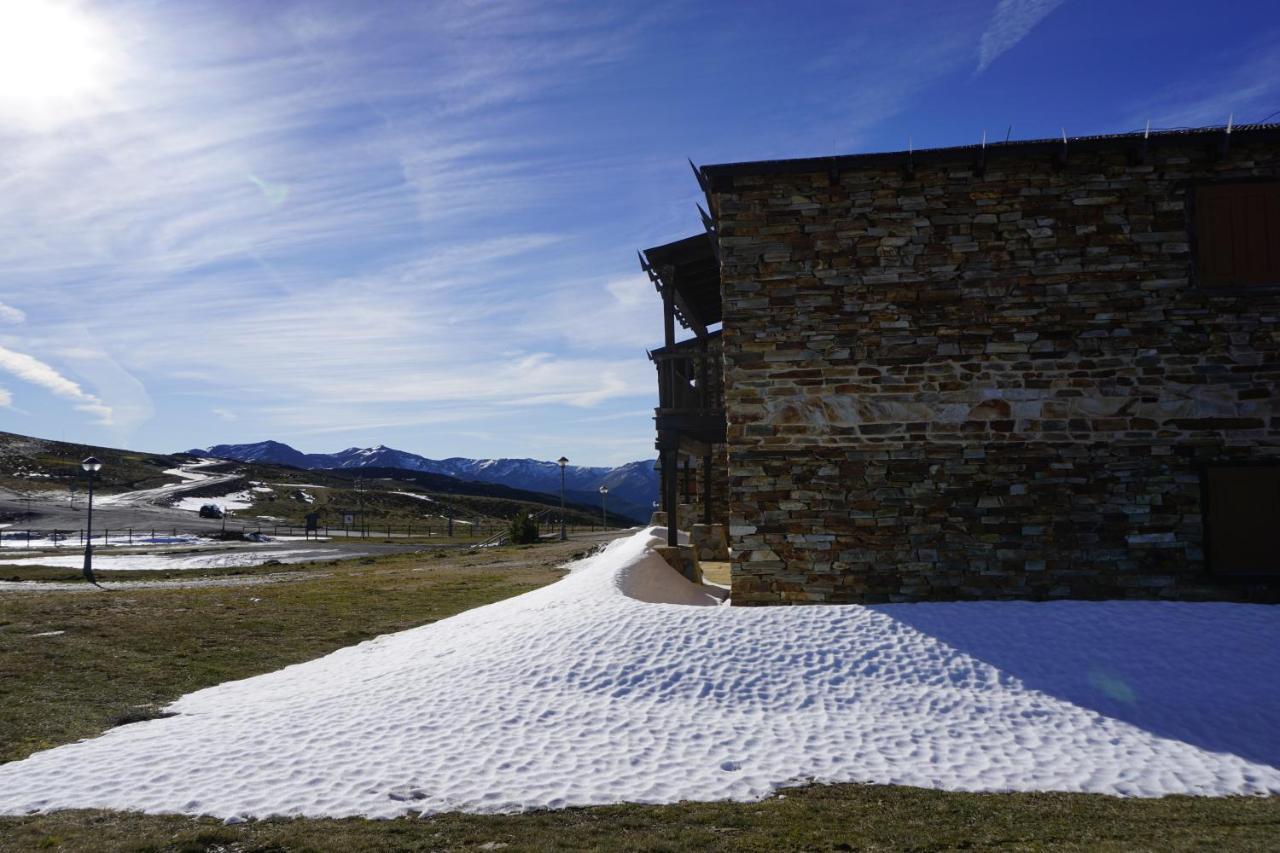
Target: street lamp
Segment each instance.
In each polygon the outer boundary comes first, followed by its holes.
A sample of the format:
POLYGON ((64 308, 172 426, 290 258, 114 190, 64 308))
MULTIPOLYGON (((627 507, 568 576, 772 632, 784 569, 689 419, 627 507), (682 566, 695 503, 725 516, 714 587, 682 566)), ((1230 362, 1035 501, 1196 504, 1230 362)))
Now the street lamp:
POLYGON ((601 485, 599 488, 599 492, 602 497, 602 527, 607 528, 607 513, 606 509, 607 497, 609 490, 607 486, 601 485))
POLYGON ((561 508, 561 527, 560 538, 562 542, 567 540, 565 513, 565 470, 569 460, 563 456, 556 460, 560 468, 561 476, 561 486, 560 490, 561 508))
POLYGON ((92 570, 92 513, 94 481, 97 473, 102 469, 102 462, 96 458, 91 456, 83 460, 81 464, 83 470, 87 473, 89 483, 86 531, 86 543, 83 567, 83 575, 88 582, 97 585, 92 570))
POLYGON ((366 534, 366 521, 363 509, 363 502, 364 486, 361 474, 356 476, 354 487, 357 497, 357 514, 359 519, 360 533, 360 538, 365 538, 366 534))

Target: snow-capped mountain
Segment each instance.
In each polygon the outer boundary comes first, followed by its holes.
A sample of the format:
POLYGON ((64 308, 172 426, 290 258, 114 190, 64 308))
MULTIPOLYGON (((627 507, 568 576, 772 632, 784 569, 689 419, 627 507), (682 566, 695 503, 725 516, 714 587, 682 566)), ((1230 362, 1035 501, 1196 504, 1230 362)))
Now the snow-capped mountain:
MULTIPOLYGON (((560 469, 556 462, 530 459, 491 459, 479 460, 459 457, 437 460, 379 445, 369 448, 351 447, 333 454, 306 454, 280 442, 264 441, 250 444, 224 444, 188 451, 193 454, 253 462, 282 464, 311 469, 382 467, 448 475, 463 480, 496 483, 516 488, 559 495, 560 469)), ((599 501, 598 488, 602 485, 609 487, 609 506, 638 518, 647 518, 649 509, 658 496, 658 477, 653 460, 641 460, 614 468, 567 465, 565 471, 566 495, 572 500, 591 503, 599 501)))

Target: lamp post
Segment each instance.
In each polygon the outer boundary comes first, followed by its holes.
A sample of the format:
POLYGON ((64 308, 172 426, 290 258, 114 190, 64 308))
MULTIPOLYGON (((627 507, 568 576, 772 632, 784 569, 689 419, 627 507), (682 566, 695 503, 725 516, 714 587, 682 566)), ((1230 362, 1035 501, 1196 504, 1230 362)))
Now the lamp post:
POLYGON ((560 541, 567 541, 565 513, 565 470, 569 460, 563 456, 556 460, 560 468, 561 476, 560 492, 561 512, 561 522, 560 541))
POLYGON ((92 570, 92 514, 94 481, 97 473, 102 469, 102 462, 94 457, 90 456, 82 461, 81 466, 88 476, 88 505, 86 527, 86 543, 83 567, 83 575, 87 581, 97 585, 92 570))
POLYGON ((607 502, 607 495, 609 490, 607 486, 602 485, 598 488, 602 498, 602 527, 607 528, 607 512, 606 508, 607 502))
POLYGON ((365 516, 363 510, 363 502, 364 486, 362 476, 357 475, 354 486, 357 497, 357 515, 359 520, 360 534, 361 539, 365 537, 365 516))

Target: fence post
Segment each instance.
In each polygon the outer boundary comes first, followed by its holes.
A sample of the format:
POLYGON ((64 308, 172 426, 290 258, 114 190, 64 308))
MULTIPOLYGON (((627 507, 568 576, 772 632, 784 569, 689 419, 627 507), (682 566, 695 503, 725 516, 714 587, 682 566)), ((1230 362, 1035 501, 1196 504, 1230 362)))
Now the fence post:
POLYGON ((132 545, 132 528, 128 528, 128 541, 129 545, 132 545))

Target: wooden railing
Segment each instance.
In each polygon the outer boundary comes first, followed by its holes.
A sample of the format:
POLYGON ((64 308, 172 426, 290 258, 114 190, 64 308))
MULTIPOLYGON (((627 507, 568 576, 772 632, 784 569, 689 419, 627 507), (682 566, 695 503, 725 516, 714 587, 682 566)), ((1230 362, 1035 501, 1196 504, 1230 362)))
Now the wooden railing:
POLYGON ((718 339, 705 345, 695 341, 655 351, 650 355, 657 369, 659 384, 659 415, 670 414, 708 415, 723 414, 724 407, 722 355, 718 339))

